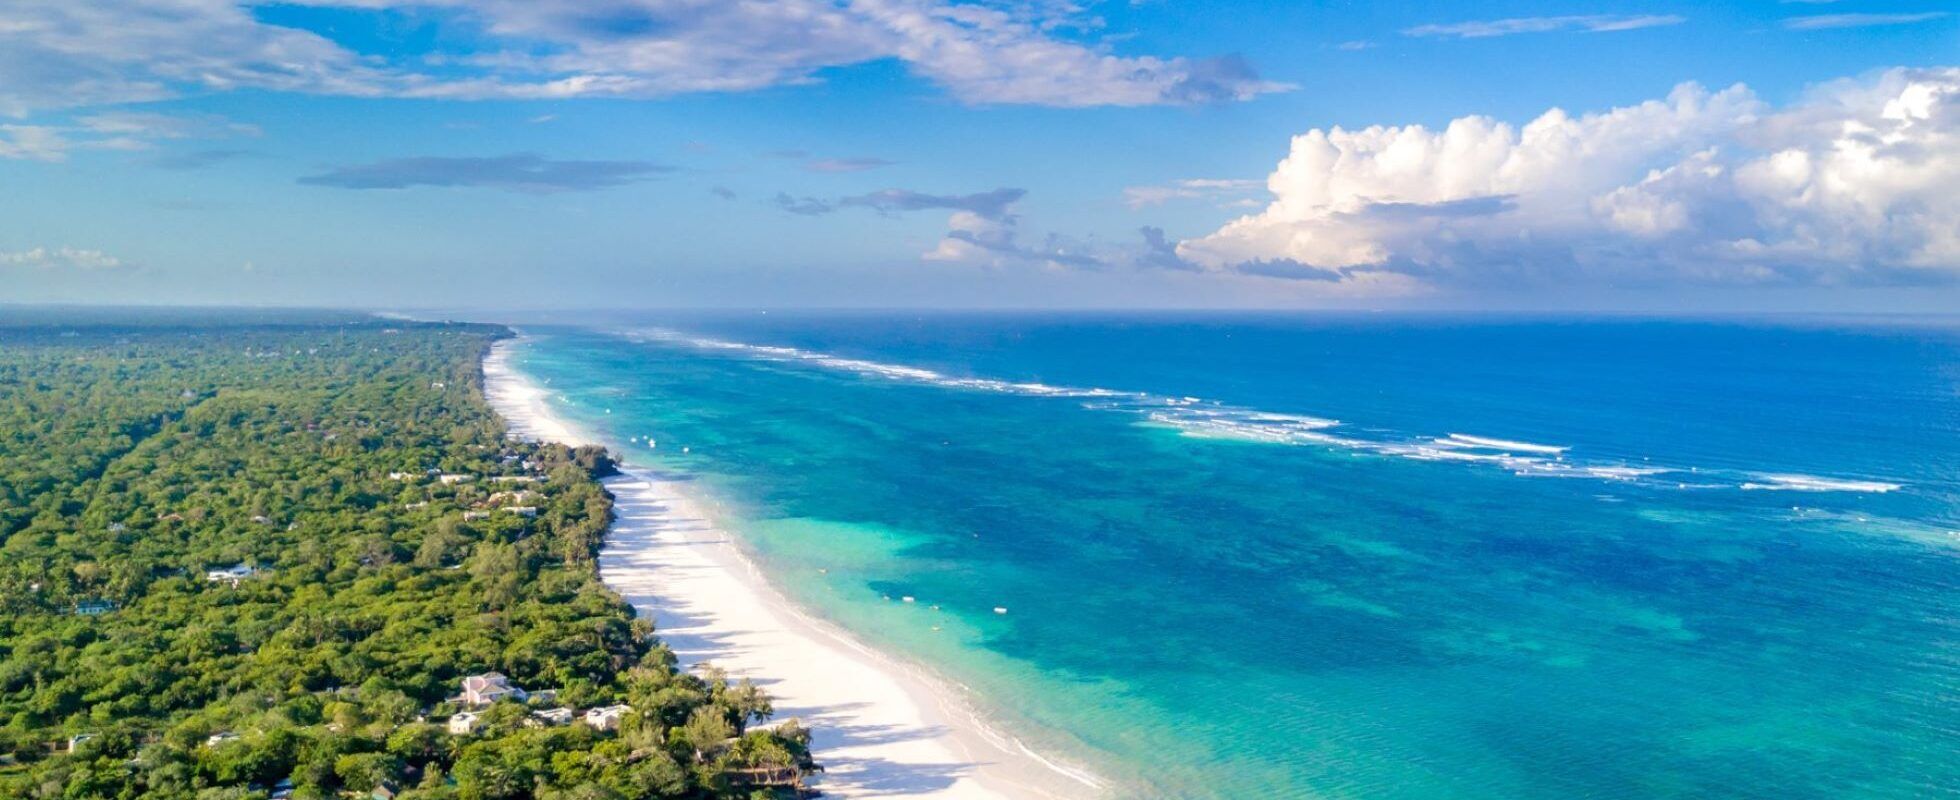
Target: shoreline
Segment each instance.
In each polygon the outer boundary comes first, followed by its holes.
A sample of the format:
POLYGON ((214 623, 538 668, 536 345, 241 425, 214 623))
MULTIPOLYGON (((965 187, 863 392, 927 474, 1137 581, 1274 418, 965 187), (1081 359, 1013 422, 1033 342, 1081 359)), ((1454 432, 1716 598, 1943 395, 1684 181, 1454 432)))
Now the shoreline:
MULTIPOLYGON (((603 481, 615 499, 615 520, 608 530, 598 563, 603 581, 641 614, 655 620, 657 635, 676 653, 684 670, 710 661, 735 679, 749 678, 768 692, 777 712, 771 721, 797 718, 812 729, 812 754, 825 769, 811 784, 828 796, 944 798, 1087 798, 1102 794, 1095 778, 1044 759, 1007 734, 990 728, 956 687, 862 643, 840 628, 803 611, 782 595, 741 551, 737 539, 713 521, 677 478, 622 462, 619 475, 603 481)), ((517 436, 567 444, 604 444, 556 415, 548 406, 548 394, 509 364, 514 340, 496 342, 483 363, 485 399, 517 436)))

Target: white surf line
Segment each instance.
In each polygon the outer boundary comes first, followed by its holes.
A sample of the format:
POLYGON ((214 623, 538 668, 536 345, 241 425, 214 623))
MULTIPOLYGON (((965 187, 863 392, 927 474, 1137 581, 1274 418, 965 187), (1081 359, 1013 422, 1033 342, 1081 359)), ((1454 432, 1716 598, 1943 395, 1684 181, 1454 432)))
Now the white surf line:
MULTIPOLYGON (((1054 799, 1100 796, 1103 784, 1089 772, 1053 762, 991 725, 962 692, 925 669, 863 644, 839 627, 804 612, 777 591, 736 542, 679 483, 651 470, 626 467, 623 475, 605 481, 616 498, 616 519, 600 555, 601 578, 638 610, 654 619, 660 636, 688 669, 710 662, 735 678, 750 677, 770 694, 779 719, 798 717, 812 728, 812 751, 827 770, 814 783, 828 795, 853 798, 1054 799)), ((486 396, 518 435, 570 444, 599 443, 555 414, 544 391, 510 365, 511 345, 499 342, 485 362, 486 396)))
POLYGON ((692 335, 671 329, 647 328, 612 332, 632 342, 650 340, 736 354, 747 358, 806 364, 892 380, 955 389, 978 390, 1033 397, 1082 398, 1087 408, 1120 410, 1141 415, 1144 424, 1176 429, 1193 438, 1231 439, 1287 445, 1313 445, 1431 461, 1485 462, 1503 467, 1522 477, 1586 478, 1644 485, 1650 488, 1780 490, 1868 493, 1883 493, 1904 488, 1904 484, 1886 480, 1863 480, 1800 475, 1769 475, 1737 470, 1708 470, 1606 461, 1564 461, 1571 447, 1457 433, 1408 440, 1363 438, 1331 432, 1338 429, 1353 430, 1338 420, 1261 411, 1194 397, 1175 397, 1145 392, 954 377, 929 369, 844 357, 791 347, 752 344, 692 335), (1722 480, 1720 485, 1653 478, 1666 472, 1722 480))

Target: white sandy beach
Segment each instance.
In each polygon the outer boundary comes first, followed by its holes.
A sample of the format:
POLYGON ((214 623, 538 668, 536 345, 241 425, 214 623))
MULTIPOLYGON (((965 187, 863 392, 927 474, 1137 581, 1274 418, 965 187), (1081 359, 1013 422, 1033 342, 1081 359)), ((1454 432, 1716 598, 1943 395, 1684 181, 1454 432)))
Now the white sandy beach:
MULTIPOLYGON (((736 678, 750 678, 770 692, 778 720, 795 717, 813 728, 813 753, 826 770, 816 784, 826 795, 853 798, 1082 798, 1098 794, 1086 778, 1058 769, 982 723, 953 688, 867 647, 833 625, 812 618, 789 603, 741 553, 732 537, 682 491, 684 482, 628 465, 606 485, 616 498, 616 518, 600 558, 603 580, 656 624, 659 634, 688 668, 710 661, 736 678)), ((484 364, 486 395, 517 435, 572 444, 597 443, 551 412, 547 393, 512 368, 510 342, 500 342, 484 364)))

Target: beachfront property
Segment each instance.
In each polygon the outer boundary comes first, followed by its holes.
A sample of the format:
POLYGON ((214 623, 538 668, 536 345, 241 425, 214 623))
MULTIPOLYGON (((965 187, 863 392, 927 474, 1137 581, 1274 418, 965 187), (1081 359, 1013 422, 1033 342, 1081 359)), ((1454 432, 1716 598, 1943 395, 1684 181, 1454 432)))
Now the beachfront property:
POLYGON ((491 516, 491 512, 483 510, 468 510, 463 513, 463 521, 475 521, 487 519, 491 516))
POLYGON ((476 476, 470 474, 456 473, 444 473, 437 476, 439 483, 449 485, 471 482, 475 480, 476 476))
POLYGON ((528 695, 522 688, 511 685, 507 677, 499 673, 491 672, 465 677, 462 681, 462 702, 471 705, 488 705, 505 699, 522 700, 528 695))
POLYGON ((446 724, 447 731, 453 735, 468 735, 472 734, 479 720, 479 716, 473 712, 465 711, 451 716, 446 724))
POLYGON ((623 715, 633 709, 627 705, 621 704, 611 706, 597 707, 587 710, 583 717, 584 723, 597 730, 606 731, 616 730, 623 715))

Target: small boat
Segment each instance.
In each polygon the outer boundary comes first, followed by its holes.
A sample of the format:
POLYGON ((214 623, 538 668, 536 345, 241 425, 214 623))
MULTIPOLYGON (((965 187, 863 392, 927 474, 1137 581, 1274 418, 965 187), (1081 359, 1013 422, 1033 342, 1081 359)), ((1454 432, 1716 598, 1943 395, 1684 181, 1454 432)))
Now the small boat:
POLYGON ((993 608, 993 612, 998 615, 1004 615, 1008 613, 1008 608, 998 606, 993 608))
POLYGON ((900 599, 905 603, 916 603, 915 597, 911 596, 904 596, 900 599))

